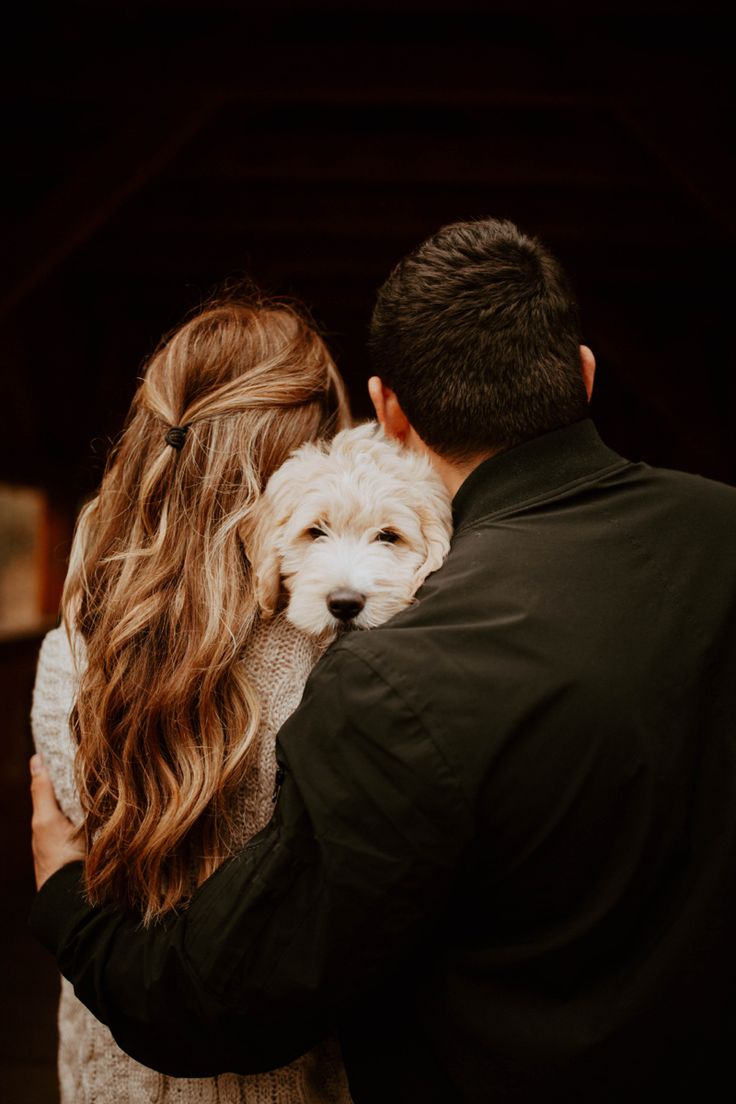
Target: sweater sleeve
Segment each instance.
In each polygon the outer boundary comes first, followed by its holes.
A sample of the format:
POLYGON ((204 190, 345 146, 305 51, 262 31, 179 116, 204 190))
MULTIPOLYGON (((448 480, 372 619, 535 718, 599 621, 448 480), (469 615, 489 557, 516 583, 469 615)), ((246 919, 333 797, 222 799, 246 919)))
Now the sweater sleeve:
POLYGON ((64 814, 76 824, 81 823, 82 815, 74 779, 75 746, 69 727, 69 717, 75 697, 78 673, 65 629, 57 628, 50 631, 43 640, 39 656, 33 694, 31 720, 34 745, 43 758, 51 779, 55 794, 64 814))
POLYGON ((314 1044, 340 1015, 396 969, 428 937, 471 833, 470 814, 450 768, 411 708, 365 662, 338 646, 329 653, 311 677, 301 706, 280 732, 280 760, 285 776, 274 817, 262 833, 199 888, 188 910, 148 929, 111 908, 92 909, 82 900, 79 867, 68 866, 51 878, 38 894, 30 920, 33 930, 52 952, 83 1002, 109 1026, 121 1047, 142 1063, 178 1076, 203 1076, 223 1071, 254 1072, 287 1063, 314 1044))

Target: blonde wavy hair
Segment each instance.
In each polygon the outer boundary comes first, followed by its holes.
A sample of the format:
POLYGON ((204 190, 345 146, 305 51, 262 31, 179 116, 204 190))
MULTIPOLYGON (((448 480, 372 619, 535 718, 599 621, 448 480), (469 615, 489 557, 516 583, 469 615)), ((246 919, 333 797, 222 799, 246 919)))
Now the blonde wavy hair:
POLYGON ((92 903, 112 902, 141 911, 147 923, 182 904, 234 849, 233 799, 251 762, 260 706, 243 660, 244 648, 259 616, 244 542, 266 480, 302 442, 332 434, 350 423, 343 383, 321 338, 293 307, 279 302, 230 300, 206 308, 163 341, 148 364, 121 437, 108 462, 99 493, 81 513, 61 606, 72 641, 83 639, 87 656, 70 722, 77 744, 76 771, 84 818, 81 829, 87 845, 86 888, 92 903), (171 427, 185 430, 168 438, 171 427))

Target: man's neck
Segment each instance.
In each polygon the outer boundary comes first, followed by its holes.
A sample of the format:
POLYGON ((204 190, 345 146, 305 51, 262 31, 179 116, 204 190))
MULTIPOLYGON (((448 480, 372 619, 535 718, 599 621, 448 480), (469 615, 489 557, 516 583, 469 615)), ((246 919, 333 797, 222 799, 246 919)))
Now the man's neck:
POLYGON ((453 498, 469 475, 485 460, 495 454, 491 452, 485 453, 464 461, 452 462, 430 451, 429 456, 430 461, 453 498))
POLYGON ((470 474, 485 460, 494 454, 495 450, 490 450, 464 460, 453 461, 441 456, 432 449, 410 428, 405 442, 412 450, 426 455, 435 470, 442 480, 451 497, 455 496, 460 487, 470 474))

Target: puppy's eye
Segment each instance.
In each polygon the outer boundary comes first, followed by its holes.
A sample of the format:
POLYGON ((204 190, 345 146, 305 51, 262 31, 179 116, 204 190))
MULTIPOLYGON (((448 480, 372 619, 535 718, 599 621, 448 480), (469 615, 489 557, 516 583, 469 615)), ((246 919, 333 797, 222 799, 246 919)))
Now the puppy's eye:
POLYGON ((304 534, 314 540, 327 535, 325 531, 318 526, 314 526, 306 530, 306 534, 304 534))
POLYGON ((377 534, 375 539, 380 542, 394 544, 400 540, 399 534, 390 529, 383 529, 377 534))

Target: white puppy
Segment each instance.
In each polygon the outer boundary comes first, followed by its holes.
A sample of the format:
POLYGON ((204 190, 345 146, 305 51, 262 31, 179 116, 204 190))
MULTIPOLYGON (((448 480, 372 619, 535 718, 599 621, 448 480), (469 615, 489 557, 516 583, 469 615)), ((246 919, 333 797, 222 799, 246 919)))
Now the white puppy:
POLYGON ((311 635, 330 638, 341 628, 368 628, 378 625, 409 604, 426 577, 440 566, 450 546, 451 514, 449 494, 427 460, 386 437, 375 422, 340 432, 331 442, 305 443, 270 478, 259 505, 258 518, 247 550, 255 575, 255 592, 265 618, 286 604, 286 615, 293 624, 311 635))

